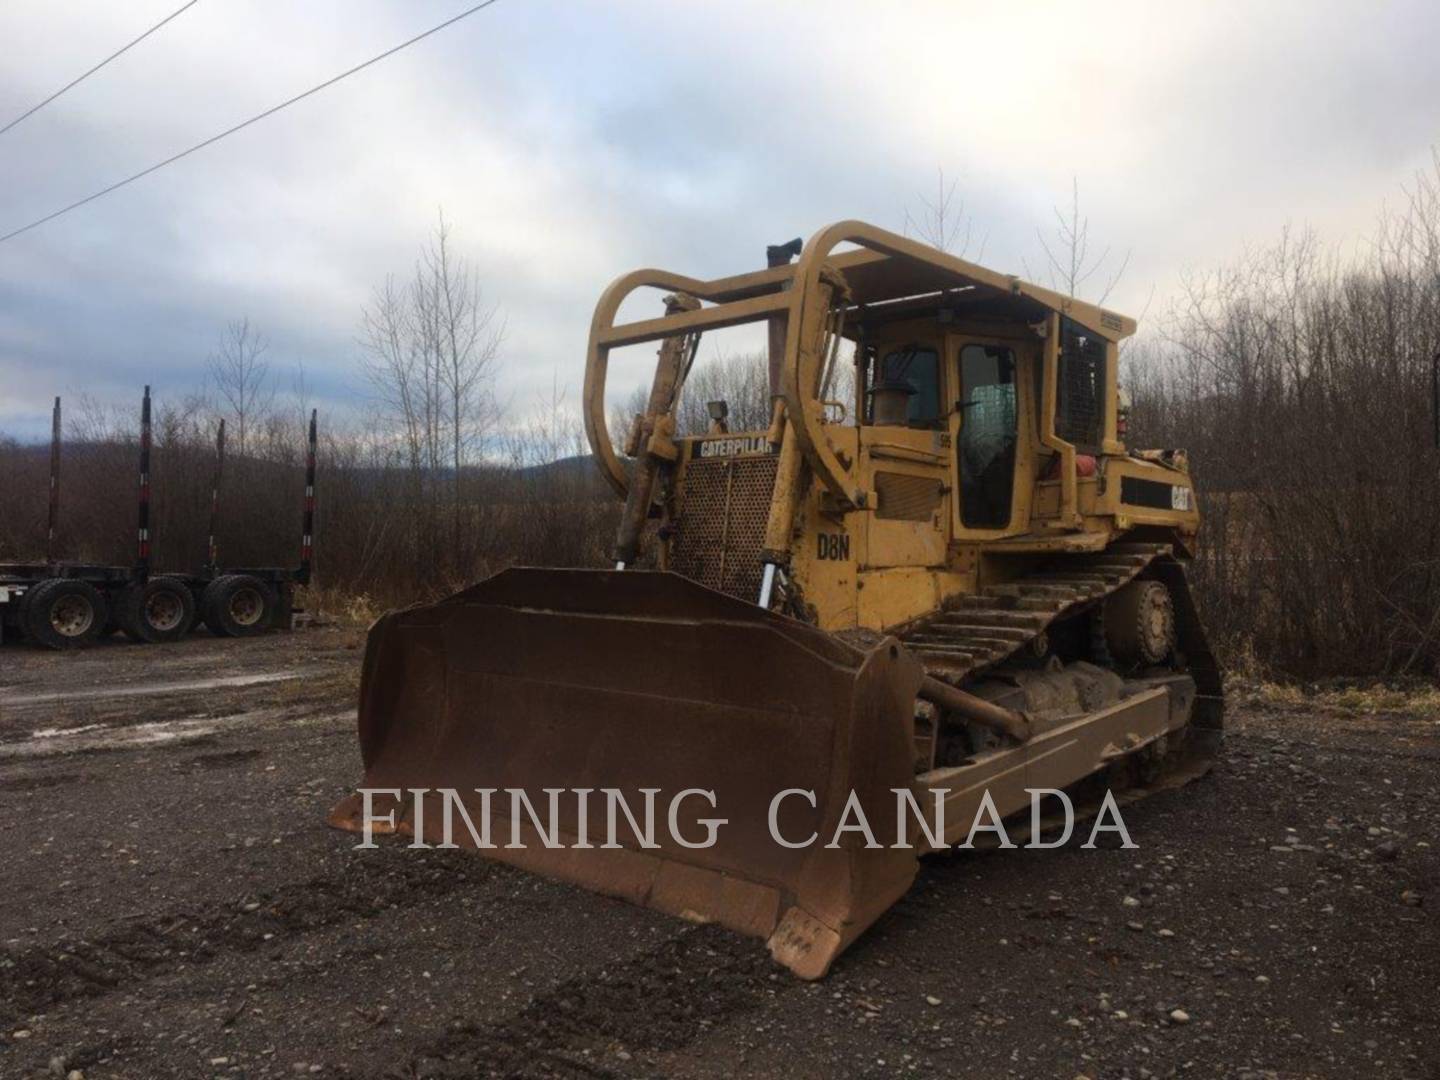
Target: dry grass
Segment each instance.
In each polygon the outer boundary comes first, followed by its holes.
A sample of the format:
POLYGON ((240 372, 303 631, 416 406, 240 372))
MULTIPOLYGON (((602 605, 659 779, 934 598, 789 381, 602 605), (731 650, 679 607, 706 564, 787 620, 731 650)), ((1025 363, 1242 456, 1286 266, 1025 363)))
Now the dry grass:
POLYGON ((306 591, 301 602, 306 608, 312 610, 322 622, 348 629, 366 631, 386 609, 367 594, 350 592, 336 588, 313 588, 306 591))
POLYGON ((308 675, 302 679, 288 680, 278 683, 272 692, 276 703, 284 708, 315 702, 341 702, 352 701, 359 685, 360 670, 357 664, 330 671, 326 671, 308 675))
POLYGON ((1329 686, 1306 686, 1247 680, 1241 683, 1240 696, 1250 704, 1279 709, 1305 709, 1359 716, 1391 716, 1415 719, 1440 719, 1440 687, 1423 683, 1386 684, 1382 683, 1329 686))

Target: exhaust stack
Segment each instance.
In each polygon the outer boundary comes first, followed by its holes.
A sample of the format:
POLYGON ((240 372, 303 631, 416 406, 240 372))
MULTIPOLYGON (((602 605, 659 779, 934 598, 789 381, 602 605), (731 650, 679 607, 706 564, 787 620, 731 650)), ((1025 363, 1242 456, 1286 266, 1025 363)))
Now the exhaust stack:
MULTIPOLYGON (((772 401, 783 394, 781 383, 781 374, 788 330, 788 316, 780 314, 770 317, 767 324, 768 334, 768 363, 769 391, 772 401)), ((766 246, 767 268, 774 268, 788 265, 803 251, 803 240, 798 237, 784 244, 766 246)))

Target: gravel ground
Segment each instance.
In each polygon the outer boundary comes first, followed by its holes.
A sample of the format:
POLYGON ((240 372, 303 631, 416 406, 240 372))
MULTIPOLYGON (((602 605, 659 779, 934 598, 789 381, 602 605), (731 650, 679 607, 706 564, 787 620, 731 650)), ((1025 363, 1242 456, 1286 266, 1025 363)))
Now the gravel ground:
POLYGON ((977 852, 927 860, 914 889, 818 983, 802 983, 771 963, 761 943, 614 902, 461 853, 407 851, 394 842, 368 852, 321 823, 326 810, 359 779, 352 724, 359 635, 331 628, 241 642, 199 638, 164 648, 109 644, 75 656, 0 649, 0 824, 7 839, 0 910, 0 1077, 608 1076, 1336 1077, 1440 1077, 1440 838, 1436 838, 1440 718, 1341 716, 1237 702, 1222 762, 1208 778, 1125 809, 1137 849, 977 852))

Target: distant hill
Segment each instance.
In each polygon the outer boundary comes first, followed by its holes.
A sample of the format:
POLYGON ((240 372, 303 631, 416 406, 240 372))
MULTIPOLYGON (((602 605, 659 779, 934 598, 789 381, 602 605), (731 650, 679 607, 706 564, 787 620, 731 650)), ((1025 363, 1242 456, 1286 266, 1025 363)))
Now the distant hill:
POLYGON ((519 471, 526 476, 577 476, 582 478, 593 476, 597 482, 603 483, 603 479, 592 454, 567 456, 550 462, 524 468, 519 471))

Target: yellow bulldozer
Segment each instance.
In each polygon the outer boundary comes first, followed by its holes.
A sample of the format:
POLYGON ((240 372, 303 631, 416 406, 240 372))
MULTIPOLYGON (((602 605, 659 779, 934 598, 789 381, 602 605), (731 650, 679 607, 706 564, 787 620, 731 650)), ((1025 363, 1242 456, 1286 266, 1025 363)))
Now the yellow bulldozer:
POLYGON ((708 281, 650 269, 621 276, 601 296, 591 326, 582 404, 594 460, 624 505, 611 569, 510 569, 440 602, 387 614, 369 632, 358 712, 364 787, 333 809, 331 823, 483 848, 485 855, 664 911, 764 938, 778 961, 813 979, 909 888, 923 853, 967 841, 981 809, 1029 821, 1033 790, 1063 789, 1092 814, 1106 792, 1124 801, 1200 774, 1214 758, 1222 725, 1222 681, 1185 582, 1200 519, 1184 452, 1129 450, 1116 353, 1135 321, 854 220, 768 250, 766 269, 708 281), (707 432, 677 431, 678 406, 703 333, 749 323, 766 327, 772 413, 766 430, 728 431, 725 402, 710 402, 707 432), (605 384, 612 350, 659 342, 649 402, 617 448, 606 425, 605 384), (594 843, 588 792, 604 792, 625 807, 631 828, 594 843), (440 824, 450 799, 472 819, 498 813, 499 839, 440 824), (655 316, 616 324, 621 305, 642 289, 660 292, 655 316), (933 832, 906 819, 935 807, 933 832), (646 830, 658 804, 671 829, 646 830))

